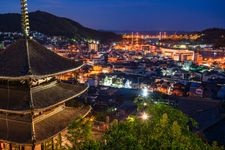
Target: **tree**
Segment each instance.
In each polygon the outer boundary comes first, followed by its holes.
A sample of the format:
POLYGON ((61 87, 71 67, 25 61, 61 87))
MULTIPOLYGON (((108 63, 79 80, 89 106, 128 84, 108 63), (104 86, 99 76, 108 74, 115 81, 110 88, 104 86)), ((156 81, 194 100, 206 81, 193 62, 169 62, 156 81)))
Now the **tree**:
MULTIPOLYGON (((129 116, 126 120, 111 125, 107 131, 106 131, 101 140, 97 141, 87 138, 89 140, 84 140, 80 147, 75 146, 75 144, 80 144, 80 142, 76 143, 73 143, 74 147, 81 149, 116 150, 143 150, 147 149, 151 150, 160 149, 179 149, 210 150, 223 149, 223 147, 220 147, 216 144, 210 145, 206 143, 197 135, 190 130, 190 125, 196 127, 197 123, 192 119, 187 116, 180 111, 170 106, 160 103, 154 104, 152 100, 144 99, 145 103, 143 106, 143 98, 141 103, 138 107, 138 111, 137 115, 129 116), (143 114, 145 115, 143 118, 143 114)), ((135 101, 137 102, 141 100, 140 99, 135 101)))
MULTIPOLYGON (((92 135, 93 124, 94 118, 92 117, 88 118, 88 117, 86 118, 79 118, 73 121, 69 127, 68 131, 67 138, 69 142, 65 145, 64 149, 72 150, 76 150, 83 149, 84 145, 86 145, 86 143, 92 141, 92 135)), ((93 141, 91 144, 92 146, 94 145, 93 141)))
POLYGON ((129 119, 125 121, 121 122, 117 125, 113 125, 105 134, 103 137, 103 141, 106 141, 106 143, 102 145, 104 149, 133 149, 137 150, 152 149, 193 149, 197 150, 208 149, 222 149, 222 147, 219 147, 215 144, 211 146, 203 141, 202 139, 192 132, 190 131, 189 126, 191 124, 196 127, 196 122, 192 119, 187 116, 180 111, 167 105, 163 104, 158 104, 148 103, 147 108, 146 105, 138 109, 147 112, 150 117, 146 120, 141 119, 139 116, 132 116, 133 119, 129 119))

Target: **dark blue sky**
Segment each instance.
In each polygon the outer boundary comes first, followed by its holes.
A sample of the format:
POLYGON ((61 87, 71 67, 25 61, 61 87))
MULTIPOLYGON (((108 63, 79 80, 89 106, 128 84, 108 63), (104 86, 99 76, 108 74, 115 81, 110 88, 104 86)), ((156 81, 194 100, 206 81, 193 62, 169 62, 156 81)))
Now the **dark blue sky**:
MULTIPOLYGON (((97 29, 114 30, 125 30, 146 31, 150 30, 173 31, 185 31, 200 30, 211 27, 218 27, 225 28, 225 0, 28 0, 29 7, 29 11, 41 10, 50 12, 60 16, 67 17, 79 22, 83 25, 89 27, 97 29)), ((20 12, 19 0, 0 0, 0 13, 15 12, 20 12)))

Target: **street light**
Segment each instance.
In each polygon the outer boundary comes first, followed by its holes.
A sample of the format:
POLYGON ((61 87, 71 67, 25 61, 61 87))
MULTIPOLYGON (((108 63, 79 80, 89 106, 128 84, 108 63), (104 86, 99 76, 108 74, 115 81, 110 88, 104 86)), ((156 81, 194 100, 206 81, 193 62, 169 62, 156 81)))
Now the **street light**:
POLYGON ((143 120, 147 120, 149 117, 149 115, 148 114, 144 112, 141 116, 141 117, 143 120))
POLYGON ((148 95, 148 90, 145 86, 144 89, 142 91, 142 96, 147 97, 148 95))

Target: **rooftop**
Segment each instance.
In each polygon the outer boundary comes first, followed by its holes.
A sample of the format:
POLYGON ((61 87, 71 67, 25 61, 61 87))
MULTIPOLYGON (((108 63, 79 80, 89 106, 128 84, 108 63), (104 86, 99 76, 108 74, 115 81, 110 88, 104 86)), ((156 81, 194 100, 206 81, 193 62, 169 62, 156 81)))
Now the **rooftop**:
POLYGON ((14 79, 14 80, 30 78, 43 78, 43 77, 56 75, 69 72, 74 71, 80 68, 83 64, 83 63, 79 61, 75 61, 65 58, 62 57, 49 50, 37 42, 33 40, 29 40, 21 39, 16 42, 10 46, 5 50, 0 52, 0 78, 5 79, 14 79))
MULTIPOLYGON (((91 107, 87 106, 89 107, 81 107, 77 108, 67 107, 63 110, 51 116, 46 119, 34 123, 34 132, 36 140, 36 143, 42 142, 42 141, 50 138, 54 136, 60 132, 66 129, 73 119, 75 119, 79 117, 84 117, 88 114, 91 109, 91 107), (56 123, 56 122, 61 122, 57 124, 56 123)), ((9 118, 5 115, 0 115, 0 139, 13 143, 28 144, 32 144, 32 122, 27 120, 26 121, 23 119, 28 117, 24 116, 17 116, 16 120, 9 116, 9 118)))
POLYGON ((87 85, 81 84, 76 84, 76 85, 64 83, 60 82, 61 83, 54 83, 49 85, 43 86, 42 85, 37 88, 37 87, 29 89, 25 88, 19 88, 21 89, 15 88, 0 88, 1 97, 0 104, 0 110, 3 111, 19 112, 22 113, 26 112, 30 112, 31 107, 31 103, 30 90, 31 90, 32 99, 33 103, 33 109, 36 110, 42 109, 42 110, 47 108, 52 107, 61 103, 63 103, 69 100, 78 96, 83 93, 88 89, 87 85))

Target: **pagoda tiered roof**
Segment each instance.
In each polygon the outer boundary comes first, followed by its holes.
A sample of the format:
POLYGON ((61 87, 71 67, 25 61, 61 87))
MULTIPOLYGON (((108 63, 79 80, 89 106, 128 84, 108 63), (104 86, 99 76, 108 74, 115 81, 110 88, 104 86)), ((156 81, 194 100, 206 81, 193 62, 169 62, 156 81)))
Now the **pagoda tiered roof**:
POLYGON ((31 109, 35 111, 43 110, 48 109, 72 99, 80 95, 86 91, 88 87, 87 85, 83 84, 74 84, 76 85, 60 82, 52 82, 52 83, 45 85, 40 85, 36 87, 30 88, 7 87, 0 87, 1 98, 0 101, 0 111, 16 113, 30 113, 31 109), (33 103, 32 109, 31 107, 31 103, 33 103))
POLYGON ((33 144, 32 137, 32 133, 34 133, 35 141, 35 143, 40 143, 47 139, 51 138, 55 136, 59 133, 66 129, 67 129, 68 125, 69 124, 75 119, 81 117, 85 117, 91 110, 91 106, 86 106, 88 107, 80 107, 76 108, 72 107, 67 107, 65 108, 61 111, 45 119, 38 121, 30 121, 32 120, 30 115, 16 115, 17 119, 15 121, 15 115, 8 115, 0 113, 0 138, 1 140, 13 143, 20 144, 33 144), (33 122, 34 132, 32 132, 32 124, 33 122))
POLYGON ((53 76, 69 72, 74 71, 82 67, 83 63, 80 61, 76 61, 72 60, 62 57, 51 51, 46 48, 37 42, 37 41, 29 39, 20 39, 10 46, 5 50, 1 52, 0 53, 0 79, 9 79, 16 80, 34 78, 42 78, 46 77, 53 76))

